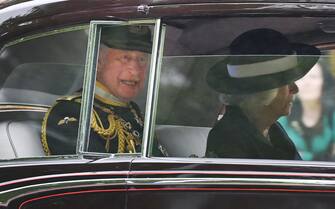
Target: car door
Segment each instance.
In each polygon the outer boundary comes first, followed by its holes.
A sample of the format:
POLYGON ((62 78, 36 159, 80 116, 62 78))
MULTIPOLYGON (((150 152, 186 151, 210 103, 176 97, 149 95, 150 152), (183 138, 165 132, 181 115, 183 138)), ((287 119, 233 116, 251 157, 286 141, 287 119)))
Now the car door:
MULTIPOLYGON (((228 46, 235 37, 245 31, 257 28, 273 28, 280 31, 288 36, 290 40, 309 43, 318 46, 322 53, 320 61, 326 63, 329 72, 328 76, 334 76, 331 53, 323 50, 330 35, 317 26, 328 17, 308 18, 300 16, 261 15, 254 17, 241 14, 233 17, 175 18, 162 19, 165 26, 165 40, 161 64, 157 69, 156 81, 152 100, 153 108, 150 119, 153 126, 149 127, 148 134, 149 151, 143 153, 142 158, 137 158, 132 161, 130 174, 127 180, 128 192, 127 204, 129 209, 152 208, 262 208, 332 208, 334 204, 334 173, 332 156, 322 161, 311 160, 289 160, 255 159, 213 158, 206 157, 207 136, 213 126, 224 114, 221 95, 210 89, 206 83, 206 75, 209 69, 219 61, 225 59, 228 54, 228 46), (155 140, 164 156, 154 154, 155 140), (294 23, 293 27, 287 23, 294 23)), ((328 101, 335 102, 330 91, 328 101)), ((330 126, 331 134, 335 131, 330 126)), ((330 150, 333 143, 328 144, 330 150)), ((283 7, 282 12, 286 14, 283 7)))
POLYGON ((43 149, 43 144, 41 140, 41 127, 43 119, 47 111, 59 97, 72 94, 82 88, 85 69, 88 25, 81 25, 37 33, 28 37, 23 37, 4 46, 1 52, 1 105, 1 163, 0 167, 1 179, 0 187, 1 193, 1 206, 6 206, 14 208, 90 208, 98 206, 97 202, 101 203, 100 208, 124 208, 125 200, 125 179, 127 175, 131 158, 127 157, 110 162, 105 166, 99 163, 91 164, 95 159, 86 158, 77 154, 65 156, 47 156, 43 149), (103 198, 114 200, 112 204, 104 204, 103 198))
MULTIPOLYGON (((126 26, 130 24, 140 25, 145 24, 155 29, 155 21, 148 21, 131 23, 114 21, 94 21, 89 25, 84 25, 52 30, 26 37, 20 37, 16 40, 5 45, 1 52, 2 72, 1 105, 2 135, 1 164, 0 203, 1 207, 16 208, 119 208, 126 208, 126 179, 128 175, 131 161, 141 153, 123 154, 91 152, 87 146, 90 142, 90 125, 93 101, 96 68, 101 28, 107 26, 126 26), (48 116, 48 110, 53 107, 60 98, 68 98, 75 94, 81 94, 83 88, 81 104, 82 111, 76 137, 72 140, 77 140, 78 145, 76 153, 63 155, 54 155, 45 149, 49 140, 43 140, 43 132, 41 128, 43 122, 48 116)), ((141 107, 145 107, 146 91, 137 101, 141 107)))

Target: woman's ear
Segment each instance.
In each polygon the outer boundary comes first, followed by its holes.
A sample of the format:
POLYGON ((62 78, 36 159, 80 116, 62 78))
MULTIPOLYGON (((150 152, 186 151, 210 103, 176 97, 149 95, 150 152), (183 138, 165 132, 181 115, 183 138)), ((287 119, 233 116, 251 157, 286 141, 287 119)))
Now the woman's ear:
POLYGON ((219 109, 217 116, 217 121, 218 121, 224 116, 226 109, 226 105, 224 104, 223 103, 219 109))

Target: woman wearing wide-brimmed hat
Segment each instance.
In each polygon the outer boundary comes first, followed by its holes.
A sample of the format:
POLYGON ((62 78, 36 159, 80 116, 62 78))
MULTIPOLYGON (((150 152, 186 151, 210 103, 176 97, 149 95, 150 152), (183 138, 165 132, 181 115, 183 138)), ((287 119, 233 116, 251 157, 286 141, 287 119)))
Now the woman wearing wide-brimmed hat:
POLYGON ((209 133, 206 154, 207 157, 245 158, 258 159, 301 159, 294 145, 277 121, 277 118, 290 114, 293 98, 298 91, 295 81, 301 78, 312 68, 319 58, 320 52, 317 48, 308 45, 295 43, 290 43, 284 35, 277 31, 270 29, 262 28, 264 29, 255 29, 244 33, 237 37, 230 45, 230 56, 217 64, 210 69, 207 75, 207 82, 211 88, 222 93, 222 97, 226 105, 226 112, 209 133))

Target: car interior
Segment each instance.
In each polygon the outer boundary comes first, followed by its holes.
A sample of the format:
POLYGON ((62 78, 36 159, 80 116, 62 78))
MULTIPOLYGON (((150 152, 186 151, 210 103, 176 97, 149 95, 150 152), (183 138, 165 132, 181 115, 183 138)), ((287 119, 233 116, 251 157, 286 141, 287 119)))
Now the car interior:
MULTIPOLYGON (((292 41, 297 41, 316 45, 322 50, 331 50, 334 42, 335 24, 335 18, 309 17, 260 17, 212 18, 205 17, 189 19, 170 19, 164 20, 166 27, 165 47, 162 63, 156 119, 155 135, 161 144, 166 147, 170 157, 204 157, 205 153, 208 133, 217 120, 218 112, 222 104, 219 94, 210 89, 205 82, 205 77, 208 69, 227 55, 230 42, 241 33, 250 29, 263 27, 272 28, 282 32, 292 41)), ((70 94, 81 89, 83 78, 86 55, 87 37, 87 30, 75 30, 71 32, 54 34, 20 42, 4 47, 0 54, 0 69, 2 73, 0 77, 0 112, 1 116, 0 127, 0 159, 8 159, 22 157, 44 156, 40 141, 40 127, 44 115, 47 110, 59 97, 70 94), (15 108, 4 108, 14 104, 15 108)), ((139 102, 142 110, 144 111, 146 98, 142 95, 139 102)))
POLYGON ((0 108, 1 115, 0 128, 0 159, 7 159, 27 157, 37 157, 45 155, 43 149, 40 139, 41 137, 41 126, 43 118, 48 108, 56 102, 56 99, 66 95, 70 95, 82 88, 85 62, 87 39, 86 31, 77 29, 69 32, 53 34, 40 35, 40 37, 23 39, 21 42, 3 48, 0 54, 1 71, 0 108))

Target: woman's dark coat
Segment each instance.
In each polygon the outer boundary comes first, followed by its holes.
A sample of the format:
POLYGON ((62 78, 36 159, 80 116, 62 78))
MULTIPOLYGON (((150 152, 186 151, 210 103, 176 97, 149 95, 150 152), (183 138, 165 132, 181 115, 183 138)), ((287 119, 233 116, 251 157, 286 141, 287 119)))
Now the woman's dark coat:
POLYGON ((207 144, 206 157, 233 158, 265 159, 273 159, 294 160, 301 159, 294 145, 282 127, 277 122, 273 124, 269 130, 269 134, 270 140, 265 138, 248 119, 244 114, 239 107, 233 106, 228 106, 224 116, 212 129, 209 134, 207 144))

